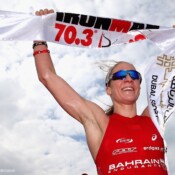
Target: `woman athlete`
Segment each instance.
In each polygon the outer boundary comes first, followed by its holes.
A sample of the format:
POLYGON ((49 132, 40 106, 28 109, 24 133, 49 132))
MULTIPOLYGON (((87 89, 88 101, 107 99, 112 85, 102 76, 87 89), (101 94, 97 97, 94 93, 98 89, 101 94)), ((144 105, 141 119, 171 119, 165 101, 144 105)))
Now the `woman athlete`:
MULTIPOLYGON (((39 79, 50 92, 61 107, 71 116, 83 125, 86 134, 87 142, 90 151, 97 168, 98 175, 156 175, 168 175, 165 163, 165 159, 164 155, 165 149, 163 140, 153 123, 146 108, 141 116, 137 116, 136 103, 140 93, 140 84, 142 80, 140 73, 136 71, 135 67, 131 64, 126 62, 120 62, 111 68, 106 78, 106 93, 110 96, 113 103, 113 109, 108 116, 103 109, 96 104, 82 97, 64 80, 60 76, 56 74, 46 42, 42 41, 34 41, 34 54, 36 67, 39 79)), ((36 12, 36 15, 40 16, 55 12, 52 10, 45 9, 36 12)))

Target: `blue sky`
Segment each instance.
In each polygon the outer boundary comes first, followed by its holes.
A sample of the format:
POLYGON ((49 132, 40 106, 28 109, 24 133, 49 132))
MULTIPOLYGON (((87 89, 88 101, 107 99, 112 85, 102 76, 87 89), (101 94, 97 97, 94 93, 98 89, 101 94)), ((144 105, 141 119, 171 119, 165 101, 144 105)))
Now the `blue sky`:
MULTIPOLYGON (((0 134, 0 170, 11 170, 10 174, 17 175, 80 175, 85 172, 91 175, 96 175, 96 170, 93 161, 87 147, 83 127, 64 112, 50 94, 38 80, 36 73, 32 51, 32 42, 12 41, 0 41, 0 52, 1 56, 0 61, 0 134)), ((146 67, 153 56, 159 53, 159 49, 155 45, 148 41, 140 41, 140 42, 103 49, 87 49, 70 47, 51 43, 49 43, 49 47, 57 73, 61 75, 74 89, 83 96, 97 103, 104 108, 111 103, 109 98, 105 93, 104 81, 105 73, 99 67, 114 60, 117 61, 122 60, 132 62, 141 73, 143 74, 146 67)), ((52 8, 56 11, 71 12, 122 19, 165 26, 171 26, 175 21, 175 9, 173 0, 141 0, 88 0, 76 0, 72 1, 68 0, 8 0, 4 1, 0 0, 0 4, 1 10, 30 13, 34 13, 36 10, 44 8, 52 8)), ((168 158, 171 175, 175 175, 175 148, 175 132, 174 128, 175 118, 172 117, 168 122, 166 128, 165 138, 168 145, 168 158)), ((138 101, 138 113, 139 115, 146 105, 146 98, 145 83, 143 79, 141 90, 141 95, 138 101)))

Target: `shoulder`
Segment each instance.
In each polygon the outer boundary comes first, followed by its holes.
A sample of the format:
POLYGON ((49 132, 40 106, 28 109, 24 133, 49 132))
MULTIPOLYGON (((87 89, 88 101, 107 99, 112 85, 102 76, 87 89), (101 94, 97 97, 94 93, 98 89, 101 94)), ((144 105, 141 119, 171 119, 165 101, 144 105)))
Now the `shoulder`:
POLYGON ((148 116, 149 118, 150 115, 148 107, 146 107, 142 113, 141 116, 148 116))
POLYGON ((146 116, 141 115, 140 117, 139 115, 140 121, 141 123, 146 124, 152 124, 153 122, 151 118, 152 117, 146 116))

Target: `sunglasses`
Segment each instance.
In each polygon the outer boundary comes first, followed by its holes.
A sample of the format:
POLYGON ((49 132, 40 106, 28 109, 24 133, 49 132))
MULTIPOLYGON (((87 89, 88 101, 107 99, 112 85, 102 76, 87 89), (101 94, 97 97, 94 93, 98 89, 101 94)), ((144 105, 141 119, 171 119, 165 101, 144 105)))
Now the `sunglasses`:
POLYGON ((106 85, 108 85, 111 80, 123 80, 127 78, 125 77, 129 74, 132 79, 135 80, 140 80, 140 84, 142 80, 141 74, 135 70, 121 70, 119 71, 114 73, 110 76, 108 76, 110 77, 106 79, 106 85))

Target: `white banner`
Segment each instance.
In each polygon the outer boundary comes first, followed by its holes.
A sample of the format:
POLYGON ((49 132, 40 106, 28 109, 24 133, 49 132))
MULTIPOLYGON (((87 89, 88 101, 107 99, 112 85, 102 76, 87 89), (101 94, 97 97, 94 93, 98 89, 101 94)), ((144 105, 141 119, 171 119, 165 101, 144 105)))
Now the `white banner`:
POLYGON ((44 40, 57 43, 62 44, 80 47, 109 47, 114 45, 133 42, 146 39, 148 34, 148 39, 154 39, 162 34, 166 34, 167 32, 172 30, 171 28, 156 26, 158 25, 153 25, 141 23, 122 20, 91 16, 71 13, 67 13, 59 12, 50 14, 46 16, 37 16, 32 14, 20 13, 5 11, 0 11, 0 40, 44 40), (144 32, 148 32, 145 35, 144 32))
POLYGON ((150 113, 153 120, 161 133, 163 134, 164 128, 164 124, 171 115, 175 109, 175 57, 175 29, 153 25, 116 19, 114 19, 99 17, 70 13, 59 12, 50 14, 46 16, 37 16, 30 14, 12 12, 4 11, 0 11, 0 40, 30 40, 28 41, 37 40, 44 40, 56 43, 80 47, 96 47, 100 48, 104 47, 108 47, 119 44, 135 42, 140 40, 149 39, 155 43, 163 50, 163 54, 153 59, 153 61, 147 70, 145 75, 147 84, 148 102, 150 113))
POLYGON ((153 57, 153 62, 149 65, 145 73, 145 76, 147 84, 147 90, 149 109, 150 113, 153 119, 153 120, 161 133, 164 134, 165 122, 174 114, 175 116, 175 63, 175 53, 170 55, 169 53, 164 52, 158 56, 154 58, 153 57))

